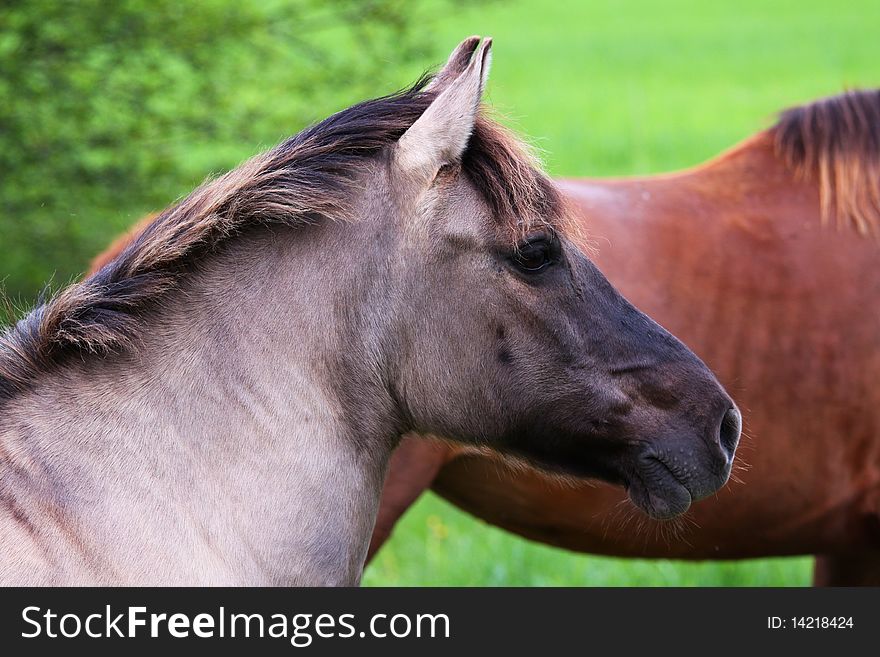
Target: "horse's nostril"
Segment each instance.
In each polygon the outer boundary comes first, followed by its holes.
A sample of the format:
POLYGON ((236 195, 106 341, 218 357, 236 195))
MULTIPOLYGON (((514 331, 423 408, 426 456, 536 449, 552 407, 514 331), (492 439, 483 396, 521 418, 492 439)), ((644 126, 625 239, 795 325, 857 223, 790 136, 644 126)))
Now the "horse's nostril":
POLYGON ((720 426, 719 441, 722 451, 724 452, 728 462, 732 461, 740 437, 742 421, 739 411, 735 408, 731 408, 725 413, 720 426))

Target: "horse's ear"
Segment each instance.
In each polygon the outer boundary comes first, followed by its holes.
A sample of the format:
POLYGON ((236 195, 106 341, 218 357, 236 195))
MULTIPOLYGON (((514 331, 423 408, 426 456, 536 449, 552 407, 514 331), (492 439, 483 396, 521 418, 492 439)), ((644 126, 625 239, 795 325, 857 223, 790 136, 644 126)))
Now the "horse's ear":
POLYGON ((426 89, 438 93, 448 86, 455 79, 464 72, 471 60, 475 51, 481 40, 480 36, 471 36, 464 40, 454 49, 443 68, 436 74, 426 89))
POLYGON ((395 147, 395 166, 403 172, 429 182, 434 178, 441 167, 458 161, 466 148, 475 122, 491 61, 491 39, 487 38, 480 43, 478 37, 471 37, 458 46, 430 87, 440 92, 418 120, 402 136, 395 147))

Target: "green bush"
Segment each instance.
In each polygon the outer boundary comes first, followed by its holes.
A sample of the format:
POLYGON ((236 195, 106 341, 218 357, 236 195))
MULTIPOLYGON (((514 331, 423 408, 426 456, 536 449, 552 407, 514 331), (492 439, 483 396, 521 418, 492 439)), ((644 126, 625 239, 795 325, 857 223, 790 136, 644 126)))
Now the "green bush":
POLYGON ((203 0, 194 4, 172 0, 5 0, 0 10, 0 278, 10 296, 29 301, 50 278, 56 286, 79 274, 110 239, 147 211, 165 207, 210 174, 221 171, 342 106, 400 85, 401 68, 414 61, 427 62, 425 22, 418 3, 389 0, 203 0))

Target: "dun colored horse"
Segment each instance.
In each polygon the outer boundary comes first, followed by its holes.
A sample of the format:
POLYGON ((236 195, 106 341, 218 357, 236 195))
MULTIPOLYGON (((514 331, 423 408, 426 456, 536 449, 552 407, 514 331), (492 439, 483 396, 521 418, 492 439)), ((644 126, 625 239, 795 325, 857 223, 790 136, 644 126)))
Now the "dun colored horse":
MULTIPOLYGON (((631 517, 618 490, 602 485, 564 486, 538 472, 516 469, 490 456, 443 443, 406 438, 393 456, 370 552, 387 540, 396 521, 427 486, 478 517, 529 538, 578 551, 624 556, 718 559, 817 554, 817 584, 880 584, 880 356, 880 271, 877 240, 880 224, 880 91, 848 93, 785 112, 777 124, 694 170, 644 178, 560 181, 560 186, 573 203, 579 219, 593 237, 588 247, 607 276, 627 297, 685 340, 714 370, 746 411, 747 428, 740 451, 748 465, 719 495, 697 504, 674 530, 631 517)), ((110 259, 138 232, 137 228, 96 259, 96 266, 110 259)))
POLYGON ((568 238, 559 195, 508 134, 477 112, 489 65, 490 40, 464 40, 431 84, 355 106, 331 117, 202 188, 150 222, 134 241, 102 269, 38 307, 0 338, 0 582, 7 584, 353 584, 359 581, 390 455, 404 433, 432 434, 500 450, 552 470, 624 484, 635 502, 655 517, 674 517, 727 481, 740 429, 739 413, 705 365, 677 340, 624 300, 568 238))

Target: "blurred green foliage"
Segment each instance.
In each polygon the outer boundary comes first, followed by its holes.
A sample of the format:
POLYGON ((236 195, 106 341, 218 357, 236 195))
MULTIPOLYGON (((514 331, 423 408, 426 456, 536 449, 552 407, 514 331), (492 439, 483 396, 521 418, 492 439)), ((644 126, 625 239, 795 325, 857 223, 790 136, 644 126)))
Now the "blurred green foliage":
POLYGON ((10 296, 29 302, 50 277, 57 286, 81 272, 110 239, 147 211, 163 208, 211 174, 233 167, 241 160, 351 102, 401 85, 400 63, 433 61, 425 49, 425 24, 420 3, 395 0, 203 0, 189 3, 176 0, 5 0, 0 7, 0 279, 10 296))

